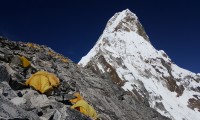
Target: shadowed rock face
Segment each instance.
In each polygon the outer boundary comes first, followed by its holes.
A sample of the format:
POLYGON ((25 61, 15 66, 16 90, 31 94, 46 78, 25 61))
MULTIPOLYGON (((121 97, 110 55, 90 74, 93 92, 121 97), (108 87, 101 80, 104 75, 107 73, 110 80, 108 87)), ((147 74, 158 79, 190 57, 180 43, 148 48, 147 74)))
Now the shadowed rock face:
MULTIPOLYGON (((111 81, 106 78, 102 78, 88 69, 83 68, 77 65, 67 58, 55 52, 51 49, 45 46, 41 46, 36 44, 28 44, 20 42, 16 42, 0 39, 0 50, 3 57, 0 61, 0 119, 12 119, 16 118, 25 119, 31 119, 36 120, 43 119, 66 120, 88 120, 89 118, 80 113, 75 110, 70 109, 70 104, 66 102, 71 98, 70 94, 79 91, 87 102, 93 106, 102 120, 132 120, 130 119, 139 120, 168 120, 157 112, 146 105, 139 101, 132 95, 126 92, 121 88, 113 82, 120 82, 122 80, 116 81, 111 81), (31 88, 24 85, 24 83, 31 75, 40 70, 44 70, 55 74, 61 81, 61 85, 51 93, 47 94, 49 95, 39 93, 39 92, 31 88), (15 57, 21 55, 25 56, 31 63, 31 67, 27 68, 23 68, 15 57), (63 60, 65 58, 67 62, 63 60)), ((108 64, 108 68, 110 67, 108 64)))
POLYGON ((195 108, 198 109, 199 113, 200 111, 200 101, 199 96, 193 96, 196 98, 192 98, 188 100, 188 107, 189 107, 194 110, 195 108))
POLYGON ((94 61, 92 61, 85 67, 89 69, 90 69, 95 73, 99 75, 101 75, 102 78, 108 79, 112 81, 116 84, 120 86, 123 86, 124 82, 125 81, 122 81, 120 77, 118 75, 113 67, 107 62, 103 56, 98 57, 98 60, 94 61), (104 65, 103 71, 101 71, 98 67, 96 63, 99 62, 104 65))

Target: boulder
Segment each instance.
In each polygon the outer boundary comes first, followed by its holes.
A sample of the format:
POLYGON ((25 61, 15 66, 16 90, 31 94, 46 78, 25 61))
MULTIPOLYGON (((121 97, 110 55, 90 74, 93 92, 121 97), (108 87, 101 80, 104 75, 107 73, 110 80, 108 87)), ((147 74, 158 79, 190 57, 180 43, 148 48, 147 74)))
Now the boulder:
POLYGON ((9 100, 14 98, 18 96, 17 95, 15 91, 11 88, 7 82, 1 82, 0 85, 0 94, 1 94, 8 99, 9 99, 9 100))
POLYGON ((17 119, 15 118, 22 119, 28 119, 35 120, 39 120, 39 117, 35 114, 33 112, 27 111, 24 110, 19 107, 18 107, 11 102, 3 96, 0 93, 0 118, 3 119, 15 119, 13 118, 17 119))
POLYGON ((18 106, 22 105, 26 103, 26 99, 20 97, 16 97, 12 99, 11 98, 11 102, 18 106))
POLYGON ((0 82, 7 81, 11 80, 10 79, 10 76, 5 66, 6 65, 0 64, 0 75, 1 73, 0 78, 0 82))
POLYGON ((29 108, 31 109, 39 107, 40 108, 50 106, 50 102, 46 95, 42 94, 39 94, 37 91, 33 90, 26 90, 22 92, 26 92, 25 93, 23 96, 24 99, 26 99, 28 105, 27 106, 27 107, 31 107, 29 108))

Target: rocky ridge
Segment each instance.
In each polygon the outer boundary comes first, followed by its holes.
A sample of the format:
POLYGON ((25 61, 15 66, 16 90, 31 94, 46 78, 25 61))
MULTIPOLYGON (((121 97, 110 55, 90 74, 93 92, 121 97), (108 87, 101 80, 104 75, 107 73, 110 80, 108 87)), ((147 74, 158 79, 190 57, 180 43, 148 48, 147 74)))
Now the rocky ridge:
POLYGON ((51 49, 45 46, 29 43, 18 42, 10 41, 2 37, 0 39, 0 119, 13 119, 52 120, 86 120, 90 119, 77 111, 70 108, 70 104, 66 102, 72 97, 71 94, 75 92, 80 92, 86 101, 94 107, 98 114, 100 119, 105 120, 132 120, 130 119, 139 120, 167 120, 167 119, 151 108, 148 105, 144 104, 133 97, 130 93, 125 91, 121 88, 108 79, 102 78, 90 70, 81 67, 62 55, 55 52, 51 49), (61 82, 60 86, 56 89, 50 95, 42 94, 32 88, 25 86, 24 83, 31 75, 40 70, 49 71, 47 72, 53 73, 59 78, 61 82), (31 66, 27 68, 23 68, 20 62, 17 58, 19 56, 24 56, 31 62, 31 66))

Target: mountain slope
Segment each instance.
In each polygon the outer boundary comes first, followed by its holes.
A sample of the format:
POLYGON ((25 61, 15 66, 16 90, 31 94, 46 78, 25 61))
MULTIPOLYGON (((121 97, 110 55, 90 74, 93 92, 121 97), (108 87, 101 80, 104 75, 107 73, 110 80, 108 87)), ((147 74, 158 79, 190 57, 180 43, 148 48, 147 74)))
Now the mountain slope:
POLYGON ((128 91, 131 91, 134 96, 139 100, 145 102, 143 103, 148 104, 163 115, 168 117, 174 120, 198 120, 200 113, 200 74, 196 74, 189 71, 181 68, 174 64, 168 56, 163 50, 156 50, 151 44, 148 37, 145 32, 136 15, 127 9, 121 12, 115 14, 108 22, 105 29, 93 48, 89 52, 89 53, 80 60, 79 64, 84 67, 89 68, 94 72, 102 76, 102 78, 110 79, 123 88, 128 91))
POLYGON ((66 101, 70 99, 72 93, 80 92, 81 94, 88 103, 94 107, 98 114, 100 119, 105 120, 132 120, 130 119, 139 120, 169 120, 162 116, 157 112, 136 99, 128 92, 126 92, 121 88, 108 79, 103 79, 96 75, 91 70, 85 69, 77 65, 67 58, 57 53, 48 47, 30 43, 26 43, 9 41, 5 39, 0 37, 0 119, 20 119, 24 120, 28 119, 37 120, 88 120, 89 118, 70 108, 71 105, 66 101), (51 93, 46 94, 42 94, 34 89, 26 86, 24 86, 25 81, 34 73, 41 70, 47 71, 56 75, 60 80, 60 86, 51 93), (24 56, 31 62, 31 66, 24 68, 18 59, 16 59, 20 56, 24 56))

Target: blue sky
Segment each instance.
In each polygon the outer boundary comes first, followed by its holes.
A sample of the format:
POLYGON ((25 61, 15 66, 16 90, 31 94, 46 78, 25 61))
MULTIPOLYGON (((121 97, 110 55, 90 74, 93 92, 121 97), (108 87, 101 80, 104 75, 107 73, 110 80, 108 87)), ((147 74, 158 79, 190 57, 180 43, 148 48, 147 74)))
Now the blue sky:
POLYGON ((196 0, 120 0, 68 0, 0 0, 0 35, 7 36, 10 40, 32 42, 49 46, 56 51, 68 57, 77 63, 81 58, 82 56, 86 55, 98 39, 104 29, 107 22, 114 14, 128 8, 138 16, 148 35, 153 46, 158 50, 163 49, 176 64, 184 68, 197 73, 200 73, 200 63, 199 65, 200 57, 199 53, 200 51, 200 42, 199 38, 200 30, 200 2, 196 0))

